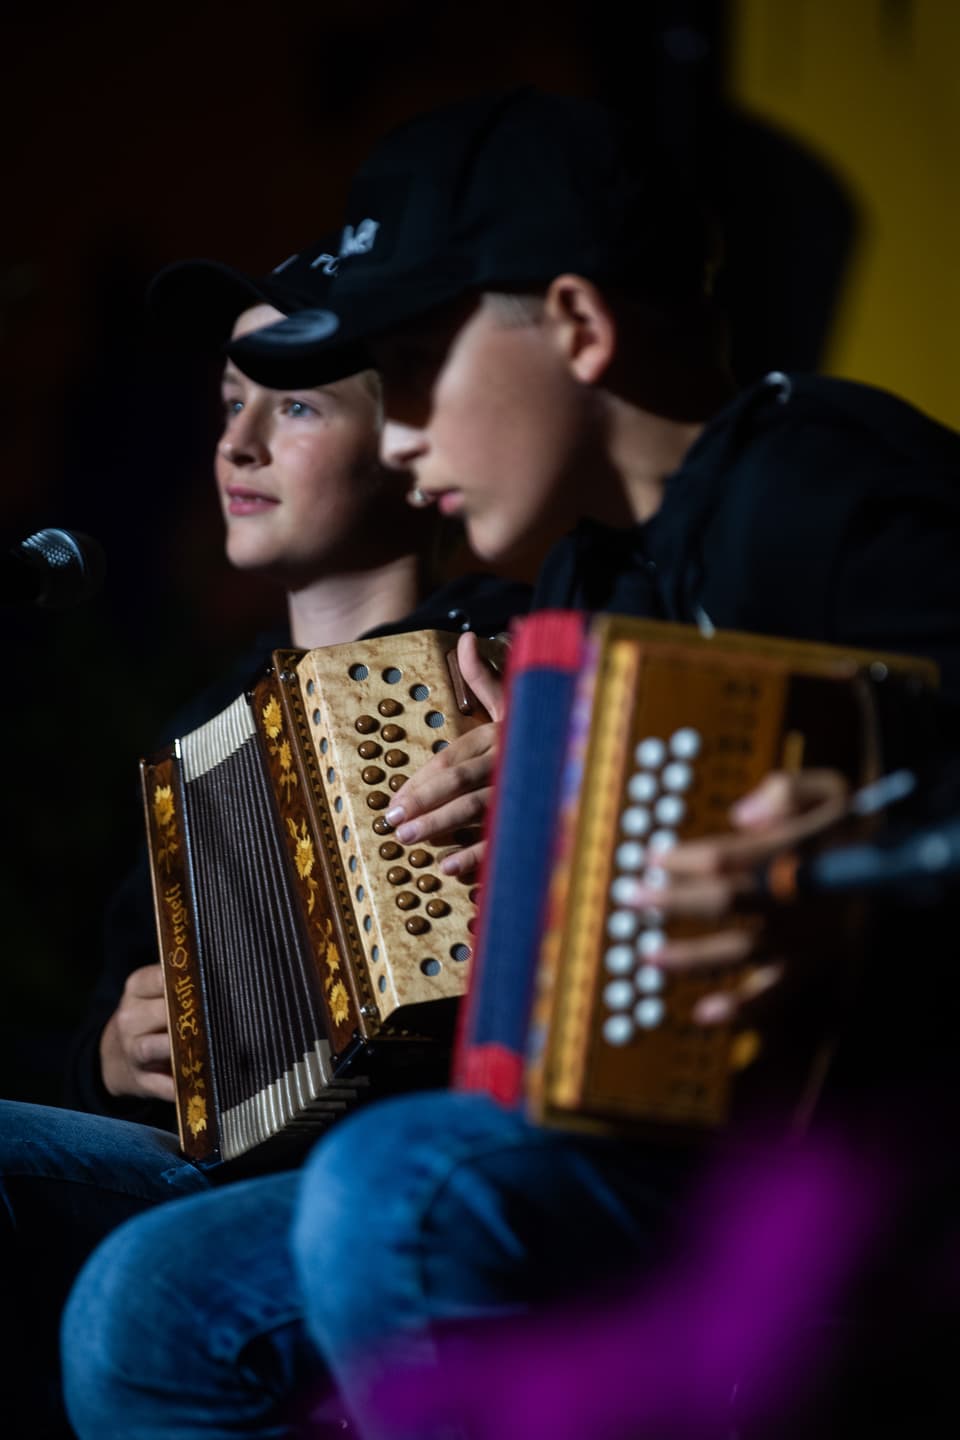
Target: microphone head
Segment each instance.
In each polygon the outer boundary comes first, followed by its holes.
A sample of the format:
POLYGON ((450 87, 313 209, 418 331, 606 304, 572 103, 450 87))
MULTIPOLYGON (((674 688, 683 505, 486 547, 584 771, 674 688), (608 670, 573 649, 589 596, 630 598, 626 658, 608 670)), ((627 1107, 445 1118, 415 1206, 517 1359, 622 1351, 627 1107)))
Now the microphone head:
POLYGON ((46 528, 31 535, 16 547, 14 553, 33 568, 35 584, 33 601, 40 608, 52 611, 66 610, 85 601, 98 591, 103 581, 106 566, 104 552, 99 543, 85 534, 58 528, 46 528))

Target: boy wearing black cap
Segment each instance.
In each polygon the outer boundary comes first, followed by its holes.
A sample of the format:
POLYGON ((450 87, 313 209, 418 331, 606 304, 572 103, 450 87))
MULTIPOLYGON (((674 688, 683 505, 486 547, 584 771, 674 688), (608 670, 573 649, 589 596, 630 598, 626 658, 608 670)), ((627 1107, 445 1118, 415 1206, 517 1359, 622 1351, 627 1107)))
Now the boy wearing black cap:
MULTIPOLYGON (((847 383, 776 375, 731 402, 706 290, 710 260, 699 229, 629 168, 609 117, 592 106, 525 93, 455 106, 411 124, 383 143, 358 177, 329 303, 239 343, 232 351, 260 379, 294 361, 305 381, 336 375, 342 344, 369 344, 385 379, 384 459, 411 476, 414 497, 461 516, 475 550, 488 561, 540 562, 535 601, 932 655, 941 665, 947 697, 960 698, 960 585, 955 559, 960 532, 960 441, 891 396, 847 383)), ((690 1155, 539 1132, 477 1096, 429 1095, 373 1107, 333 1132, 317 1149, 301 1181, 281 1176, 142 1218, 98 1251, 74 1292, 65 1323, 68 1394, 78 1434, 92 1439, 122 1414, 130 1437, 200 1434, 199 1416, 219 1434, 279 1433, 278 1404, 307 1377, 300 1293, 319 1357, 337 1379, 366 1440, 400 1435, 378 1391, 386 1340, 414 1363, 432 1364, 434 1324, 509 1314, 653 1260, 672 1205, 697 1168, 690 1155), (130 1282, 145 1275, 173 1302, 150 1328, 148 1358, 138 1370, 128 1340, 130 1282), (187 1233, 192 1254, 229 1235, 197 1285, 166 1260, 187 1233), (101 1356, 91 1366, 84 1340, 93 1333, 101 1356), (292 1260, 281 1231, 293 1221, 292 1260)), ((491 774, 495 735, 488 730, 484 750, 452 747, 409 782, 392 818, 402 839, 427 836, 475 812, 491 774)))

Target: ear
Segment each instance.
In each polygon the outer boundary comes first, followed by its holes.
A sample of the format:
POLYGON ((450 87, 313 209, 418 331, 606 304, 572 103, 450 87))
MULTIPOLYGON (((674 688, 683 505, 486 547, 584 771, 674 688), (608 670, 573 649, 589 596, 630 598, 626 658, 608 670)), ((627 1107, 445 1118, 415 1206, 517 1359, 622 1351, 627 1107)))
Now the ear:
POLYGON ((617 323, 609 304, 594 283, 573 273, 555 277, 547 290, 545 298, 545 316, 575 378, 586 385, 598 383, 610 366, 616 350, 617 340, 617 323))

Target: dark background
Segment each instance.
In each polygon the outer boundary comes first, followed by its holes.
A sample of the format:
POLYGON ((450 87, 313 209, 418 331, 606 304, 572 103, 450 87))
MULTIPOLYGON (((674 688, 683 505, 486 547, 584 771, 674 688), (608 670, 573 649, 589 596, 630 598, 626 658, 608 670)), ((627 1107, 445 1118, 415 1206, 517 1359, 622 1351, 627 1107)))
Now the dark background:
POLYGON ((215 425, 210 376, 152 351, 142 331, 142 296, 149 277, 168 261, 204 255, 263 271, 337 222, 350 171, 385 127, 435 102, 492 87, 522 83, 605 98, 641 127, 654 127, 680 171, 698 184, 722 220, 728 261, 720 292, 731 319, 735 366, 745 382, 769 368, 816 368, 858 232, 857 208, 822 162, 765 126, 737 115, 728 102, 729 6, 719 3, 620 4, 491 0, 473 9, 428 1, 335 6, 315 2, 284 5, 169 3, 161 9, 54 4, 9 6, 0 53, 0 98, 5 222, 0 234, 0 436, 3 478, 0 542, 6 547, 43 524, 75 527, 98 537, 108 553, 108 579, 102 594, 74 614, 4 611, 7 661, 3 694, 4 829, 0 1094, 56 1102, 63 1048, 99 964, 101 908, 141 838, 136 759, 152 746, 165 720, 277 611, 277 597, 257 583, 231 575, 221 556, 219 517, 209 476, 215 425))

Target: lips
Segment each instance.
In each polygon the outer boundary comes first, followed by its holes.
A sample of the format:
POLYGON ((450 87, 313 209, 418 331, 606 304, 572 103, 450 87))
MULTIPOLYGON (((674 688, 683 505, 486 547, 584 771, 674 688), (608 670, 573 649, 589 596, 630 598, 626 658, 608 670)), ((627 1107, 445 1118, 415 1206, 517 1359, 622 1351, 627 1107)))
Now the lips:
POLYGON ((262 514, 276 507, 280 502, 275 498, 245 487, 231 486, 225 490, 228 513, 232 516, 245 516, 262 514))
POLYGON ((458 513, 463 509, 464 500, 462 492, 458 489, 436 490, 430 490, 420 486, 414 486, 408 493, 408 501, 416 508, 424 508, 435 504, 443 516, 450 516, 458 513))

